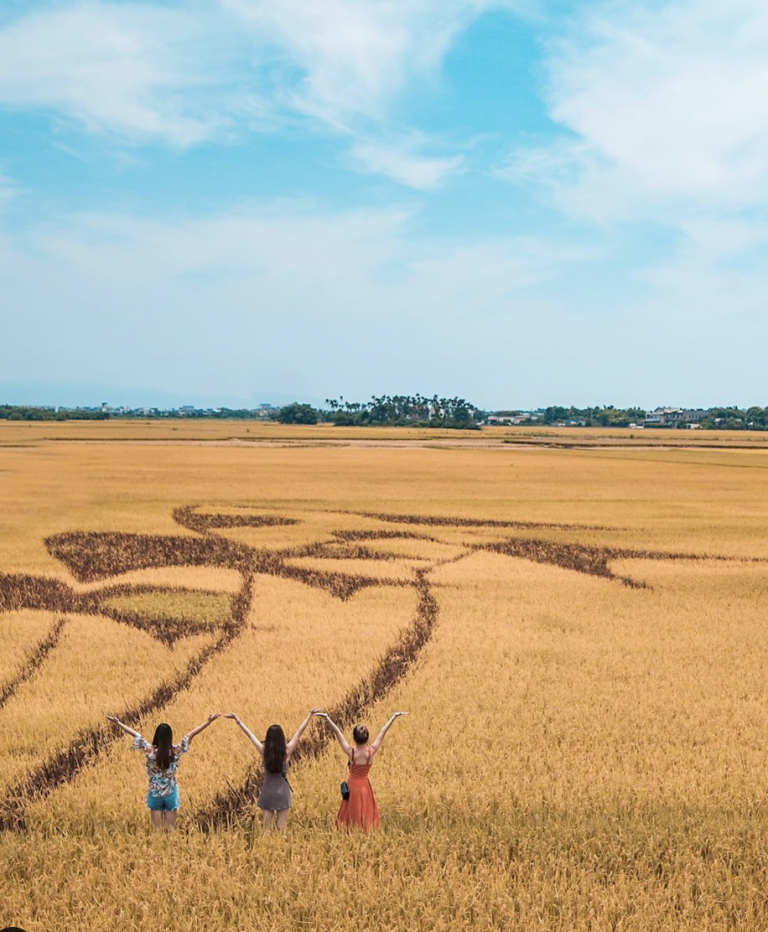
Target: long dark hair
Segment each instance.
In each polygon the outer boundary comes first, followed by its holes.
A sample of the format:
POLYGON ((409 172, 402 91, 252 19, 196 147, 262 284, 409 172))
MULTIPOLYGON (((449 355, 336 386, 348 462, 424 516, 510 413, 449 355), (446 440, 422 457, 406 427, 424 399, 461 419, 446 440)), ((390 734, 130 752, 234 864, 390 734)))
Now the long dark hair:
POLYGON ((156 750, 155 757, 155 763, 158 769, 162 771, 167 770, 172 761, 173 755, 173 735, 171 726, 163 722, 157 726, 152 742, 156 750))
POLYGON ((268 728, 264 743, 264 761, 265 769, 271 773, 281 773, 286 759, 286 740, 284 732, 281 726, 274 724, 268 728))

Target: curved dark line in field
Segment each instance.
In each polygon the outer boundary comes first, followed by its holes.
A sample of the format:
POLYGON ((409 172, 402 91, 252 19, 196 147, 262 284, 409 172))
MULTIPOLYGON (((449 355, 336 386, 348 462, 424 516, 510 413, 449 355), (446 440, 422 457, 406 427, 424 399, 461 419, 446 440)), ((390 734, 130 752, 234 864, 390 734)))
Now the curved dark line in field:
MULTIPOLYGON (((279 551, 259 549, 236 543, 219 536, 194 537, 130 534, 115 532, 88 533, 84 532, 70 532, 45 539, 49 552, 68 567, 77 580, 84 583, 98 581, 135 570, 174 566, 210 566, 237 570, 242 574, 258 573, 283 577, 325 590, 341 600, 346 600, 357 591, 372 584, 369 578, 359 575, 309 569, 288 565, 279 551)), ((45 581, 70 592, 69 588, 55 581, 45 581)))
POLYGON ((331 532, 333 537, 345 542, 352 543, 361 541, 376 540, 408 539, 439 543, 438 538, 425 534, 401 530, 393 531, 385 530, 357 531, 353 530, 349 531, 340 530, 331 532))
MULTIPOLYGON (((510 538, 506 541, 476 545, 472 549, 488 551, 541 563, 621 582, 630 588, 649 588, 645 582, 614 574, 609 565, 610 561, 624 559, 643 559, 661 561, 737 561, 741 558, 718 555, 642 550, 629 548, 603 547, 527 538, 510 538)), ((752 558, 754 562, 762 558, 752 558)))
POLYGON ((558 530, 585 530, 608 531, 622 530, 621 528, 596 525, 504 520, 461 518, 451 518, 436 516, 405 514, 380 513, 350 510, 338 513, 354 515, 392 523, 396 523, 431 526, 490 528, 543 529, 558 530))
MULTIPOLYGON (((431 637, 438 618, 438 604, 426 579, 427 570, 417 570, 415 585, 419 598, 415 619, 388 650, 372 672, 348 693, 329 713, 338 724, 347 727, 357 720, 375 703, 386 696, 395 685, 403 679, 431 637)), ((196 825, 205 830, 231 826, 248 814, 258 794, 263 775, 263 767, 259 763, 250 769, 239 785, 231 786, 217 794, 208 806, 202 807, 195 815, 196 825)), ((333 733, 328 729, 322 732, 316 732, 302 741, 292 758, 294 765, 317 758, 334 739, 333 733)))
POLYGON ((382 580, 357 574, 347 574, 339 572, 328 572, 285 564, 281 564, 279 571, 270 574, 300 582, 316 588, 325 590, 342 601, 346 601, 357 592, 363 589, 380 585, 390 585, 395 586, 408 585, 408 583, 396 579, 382 580))
MULTIPOLYGON (((122 737, 122 733, 103 725, 90 730, 80 732, 68 746, 56 752, 8 791, 0 803, 0 831, 24 829, 27 806, 48 796, 60 786, 73 782, 84 768, 94 763, 105 750, 122 737)), ((253 576, 249 575, 235 598, 232 623, 226 626, 221 636, 189 661, 183 671, 172 680, 162 683, 147 699, 117 714, 128 725, 137 723, 141 718, 162 708, 179 693, 187 689, 207 663, 231 644, 243 632, 252 598, 253 576)))
POLYGON ((46 538, 45 543, 49 553, 65 565, 80 583, 94 582, 137 570, 175 566, 210 566, 234 569, 246 574, 251 570, 256 551, 220 537, 188 537, 173 535, 153 535, 116 532, 69 532, 46 538))
POLYGON ((76 593, 66 584, 57 580, 25 574, 0 574, 0 611, 16 611, 25 609, 70 612, 79 612, 81 603, 76 593))
MULTIPOLYGON (((188 688, 207 662, 231 643, 243 630, 250 604, 254 574, 259 573, 283 577, 323 589, 344 601, 361 589, 376 585, 412 585, 400 580, 380 580, 352 574, 324 572, 286 564, 279 553, 240 545, 215 535, 196 538, 161 535, 73 532, 47 538, 45 542, 49 552, 67 566, 79 582, 92 582, 145 567, 214 565, 240 571, 245 583, 233 600, 231 621, 223 626, 223 634, 189 661, 184 670, 171 681, 162 684, 144 701, 121 712, 119 717, 130 724, 167 704, 176 694, 188 688)), ((178 634, 167 621, 114 610, 102 604, 105 598, 140 591, 174 591, 173 587, 116 585, 97 592, 78 593, 63 582, 35 576, 0 574, 0 611, 31 607, 90 614, 102 614, 151 632, 166 642, 172 642, 178 634)), ((0 804, 0 831, 24 828, 26 807, 76 779, 82 769, 94 763, 119 736, 103 725, 77 734, 71 743, 51 756, 7 791, 0 804)), ((432 621, 436 615, 436 604, 421 569, 415 576, 421 595, 416 622, 387 654, 374 672, 334 712, 342 721, 386 692, 402 675, 430 635, 432 621)))
POLYGON ((92 614, 100 614, 118 622, 137 628, 151 634, 167 646, 171 646, 179 639, 202 633, 213 631, 227 623, 226 621, 188 621, 183 615, 147 614, 106 605, 107 600, 117 597, 147 594, 170 595, 174 593, 210 596, 227 596, 230 605, 229 612, 231 620, 233 614, 234 598, 230 593, 195 588, 163 587, 146 584, 132 585, 124 584, 101 589, 98 593, 88 594, 96 597, 93 602, 92 614))
MULTIPOLYGON (((201 536, 196 537, 115 533, 68 533, 46 538, 46 547, 82 582, 98 581, 133 570, 172 566, 209 566, 237 570, 244 584, 233 599, 231 620, 221 625, 222 634, 187 663, 185 669, 172 680, 162 684, 146 699, 119 716, 130 724, 167 704, 176 694, 188 688, 206 663, 238 637, 246 624, 255 573, 282 577, 324 590, 344 601, 363 588, 385 585, 414 586, 420 594, 416 617, 371 673, 330 712, 342 725, 349 725, 402 679, 432 635, 439 608, 425 576, 430 570, 482 550, 552 565, 642 588, 646 584, 613 574, 608 562, 618 559, 686 560, 739 560, 744 558, 592 546, 521 537, 485 544, 464 542, 464 553, 415 571, 415 582, 392 580, 294 566, 284 561, 292 556, 330 556, 341 559, 395 560, 402 557, 367 548, 358 542, 392 538, 436 539, 405 530, 331 532, 337 543, 326 542, 280 551, 243 545, 211 533, 211 529, 297 523, 290 519, 263 519, 259 516, 199 515, 191 505, 173 512, 176 520, 201 536)), ((144 591, 175 592, 174 587, 116 585, 96 592, 78 593, 61 581, 42 577, 0 574, 0 611, 27 608, 105 615, 142 628, 169 644, 182 634, 178 620, 110 609, 102 604, 105 598, 144 591)), ((72 782, 83 768, 95 762, 101 753, 121 736, 103 726, 78 733, 70 745, 52 755, 9 790, 0 802, 0 831, 24 826, 26 806, 48 796, 59 786, 72 782)), ((200 827, 209 828, 234 822, 249 810, 261 779, 260 768, 253 767, 239 786, 228 788, 195 816, 200 827)), ((575 530, 620 530, 598 526, 350 512, 342 512, 393 523, 458 527, 575 530)), ((332 735, 324 732, 303 742, 295 761, 316 758, 328 744, 332 735)), ((47 654, 57 645, 55 641, 46 648, 47 654)))
POLYGON ((0 687, 0 709, 2 709, 13 696, 19 687, 31 678, 36 671, 42 664, 50 652, 57 646, 66 623, 65 617, 56 620, 49 632, 36 646, 21 669, 4 686, 0 687))
POLYGON ((189 623, 182 617, 166 615, 146 615, 136 612, 122 610, 105 604, 109 599, 121 596, 130 596, 149 592, 166 595, 176 592, 209 595, 223 594, 210 590, 143 585, 120 584, 93 592, 78 593, 65 583, 43 577, 0 574, 0 611, 15 611, 27 609, 87 615, 102 615, 150 634, 168 646, 172 646, 178 639, 218 627, 220 623, 205 624, 189 623))
POLYGON ((298 519, 273 515, 234 515, 218 513, 199 513, 200 505, 189 505, 176 508, 172 513, 173 518, 179 525, 206 536, 213 529, 227 529, 243 527, 266 527, 292 525, 300 523, 298 519))
POLYGON ((278 551, 281 556, 288 559, 312 557, 322 559, 330 559, 392 562, 406 559, 421 559, 417 557, 391 551, 378 551, 360 544, 337 541, 317 542, 278 551))

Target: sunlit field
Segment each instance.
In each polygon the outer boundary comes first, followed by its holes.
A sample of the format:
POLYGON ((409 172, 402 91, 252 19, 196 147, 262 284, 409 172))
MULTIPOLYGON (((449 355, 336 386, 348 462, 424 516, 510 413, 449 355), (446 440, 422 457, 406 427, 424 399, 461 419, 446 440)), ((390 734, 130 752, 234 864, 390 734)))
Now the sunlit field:
POLYGON ((477 432, 289 428, 278 424, 0 424, 0 921, 33 932, 132 930, 569 930, 759 930, 768 928, 768 627, 768 452, 759 435, 692 432, 492 430, 477 432), (166 719, 179 737, 215 711, 236 711, 260 737, 272 721, 293 730, 312 706, 323 705, 346 727, 363 720, 374 733, 396 709, 411 713, 392 728, 371 772, 383 822, 378 835, 338 835, 333 828, 346 761, 321 720, 310 724, 291 772, 294 805, 285 837, 262 835, 255 805, 260 777, 255 751, 231 721, 221 720, 195 739, 179 770, 182 805, 177 834, 167 838, 150 833, 143 762, 104 719, 118 714, 148 737, 166 719))

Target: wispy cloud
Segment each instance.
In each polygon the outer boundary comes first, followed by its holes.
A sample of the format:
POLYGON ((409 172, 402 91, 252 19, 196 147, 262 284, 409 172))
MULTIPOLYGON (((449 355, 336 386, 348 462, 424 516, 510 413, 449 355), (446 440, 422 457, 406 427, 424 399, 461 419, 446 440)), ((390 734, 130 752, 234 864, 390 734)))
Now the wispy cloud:
POLYGON ((768 35, 768 7, 760 0, 681 0, 648 7, 610 4, 588 14, 574 34, 550 46, 548 102, 550 117, 569 134, 557 143, 515 151, 504 171, 514 180, 539 181, 548 187, 560 205, 577 213, 605 219, 674 219, 687 212, 739 210, 768 202, 768 63, 765 52, 768 35))
POLYGON ((298 122, 311 132, 336 134, 349 152, 348 167, 367 173, 381 173, 409 187, 428 190, 459 169, 462 153, 400 121, 397 106, 413 88, 435 80, 447 52, 463 29, 488 8, 521 6, 525 0, 205 0, 187 5, 91 0, 56 0, 10 18, 0 29, 0 107, 48 113, 54 121, 132 145, 161 142, 180 148, 258 131, 280 132, 298 122))
POLYGON ((112 4, 84 1, 41 8, 0 27, 0 106, 21 110, 36 109, 76 123, 87 130, 112 134, 126 142, 164 141, 181 148, 212 137, 226 122, 210 103, 210 91, 220 80, 221 55, 216 45, 216 28, 202 13, 135 3, 112 4))
MULTIPOLYGON (((724 350, 743 360, 752 350, 729 336, 735 326, 752 333, 763 332, 768 266, 768 80, 768 8, 762 0, 668 0, 650 5, 607 3, 591 8, 569 34, 548 47, 548 115, 561 129, 554 138, 514 150, 498 175, 539 195, 570 219, 606 230, 618 263, 624 235, 631 257, 624 270, 625 290, 615 295, 615 307, 642 343, 647 333, 664 333, 687 348, 699 367, 707 365, 713 380, 722 380, 724 350)), ((648 345, 648 357, 658 352, 648 345)))
POLYGON ((485 11, 494 7, 523 9, 522 0, 318 0, 219 0, 223 9, 239 19, 261 57, 272 61, 279 104, 351 139, 349 165, 367 173, 381 173, 406 186, 429 191, 459 169, 464 159, 460 152, 445 153, 446 144, 414 129, 400 126, 395 114, 397 102, 414 86, 435 81, 445 56, 460 32, 485 11))
POLYGON ((354 165, 364 172, 383 174, 403 184, 418 190, 430 190, 439 186, 445 178, 460 171, 464 160, 462 155, 444 156, 428 155, 424 150, 430 146, 431 141, 422 134, 413 134, 393 139, 360 139, 354 142, 351 148, 351 158, 354 165))
POLYGON ((304 0, 219 0, 223 7, 240 19, 256 45, 277 47, 297 70, 291 83, 292 102, 295 107, 332 125, 346 125, 358 119, 387 120, 389 109, 396 97, 415 81, 429 80, 434 76, 456 35, 487 8, 512 5, 499 0, 320 0, 309 3, 304 0))

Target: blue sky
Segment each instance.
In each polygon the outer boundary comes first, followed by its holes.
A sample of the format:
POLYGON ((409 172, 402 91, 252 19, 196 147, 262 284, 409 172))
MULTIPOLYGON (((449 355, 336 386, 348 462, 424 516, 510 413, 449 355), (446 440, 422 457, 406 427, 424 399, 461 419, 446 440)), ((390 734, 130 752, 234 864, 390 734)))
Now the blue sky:
POLYGON ((766 404, 762 357, 766 336, 768 210, 768 7, 760 0, 591 0, 154 0, 5 0, 0 13, 0 402, 253 403, 261 400, 360 398, 383 392, 459 393, 486 407, 576 404, 766 404))

